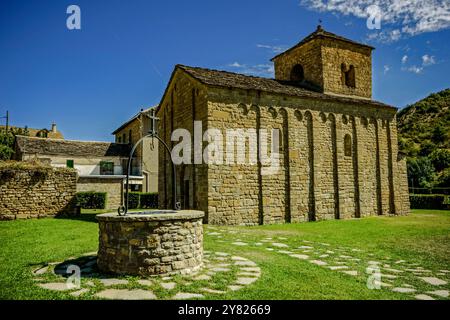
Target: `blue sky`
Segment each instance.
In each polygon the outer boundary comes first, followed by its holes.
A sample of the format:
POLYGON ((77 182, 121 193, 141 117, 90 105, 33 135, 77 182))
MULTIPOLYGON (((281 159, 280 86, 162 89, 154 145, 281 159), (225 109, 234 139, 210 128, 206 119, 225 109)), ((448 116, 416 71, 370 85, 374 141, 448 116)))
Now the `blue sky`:
POLYGON ((180 1, 60 0, 27 1, 23 0, 1 0, 0 5, 0 117, 9 109, 12 125, 42 128, 56 122, 66 138, 73 139, 109 141, 113 139, 111 132, 140 109, 158 103, 176 63, 240 72, 269 77, 273 77, 270 59, 280 51, 295 44, 314 30, 321 18, 326 30, 375 46, 373 62, 374 99, 402 107, 434 92, 450 87, 450 4, 444 0, 417 0, 404 7, 390 1, 377 1, 381 15, 381 29, 369 30, 366 25, 367 15, 365 8, 375 1, 359 0, 340 1, 304 0, 202 0, 180 1), (66 26, 67 6, 77 4, 81 10, 81 30, 68 30, 66 26))

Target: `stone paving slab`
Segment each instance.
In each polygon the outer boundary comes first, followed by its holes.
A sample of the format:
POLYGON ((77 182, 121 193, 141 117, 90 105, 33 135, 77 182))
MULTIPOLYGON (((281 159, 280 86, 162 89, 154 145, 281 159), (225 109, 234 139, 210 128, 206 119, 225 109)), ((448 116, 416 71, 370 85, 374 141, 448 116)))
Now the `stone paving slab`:
POLYGON ((447 290, 437 290, 433 291, 428 291, 427 293, 438 296, 445 298, 449 297, 449 291, 447 290))
POLYGON ((312 260, 308 261, 310 262, 317 265, 322 266, 327 265, 327 263, 323 261, 319 260, 312 260))
POLYGON ((289 246, 285 244, 281 243, 273 243, 271 244, 273 247, 282 248, 288 248, 289 246))
POLYGON ((200 290, 208 293, 215 294, 223 294, 227 292, 224 291, 216 290, 208 288, 201 288, 200 290))
POLYGON ((259 279, 257 278, 246 278, 242 277, 244 278, 239 278, 236 280, 236 284, 241 285, 247 285, 251 284, 259 279))
POLYGON ((140 285, 147 286, 152 286, 153 284, 154 283, 150 280, 144 279, 139 280, 137 281, 140 285))
POLYGON ((168 290, 172 290, 176 287, 176 283, 175 282, 163 283, 165 282, 161 283, 160 284, 160 285, 163 289, 168 290))
MULTIPOLYGON (((133 300, 156 299, 158 298, 151 289, 154 285, 161 288, 157 291, 163 290, 170 291, 176 289, 177 285, 184 285, 186 291, 175 294, 174 299, 180 299, 201 298, 204 296, 199 292, 217 294, 227 293, 225 291, 208 288, 201 289, 197 288, 188 289, 197 281, 206 281, 214 283, 214 277, 218 272, 225 273, 229 273, 231 277, 224 277, 229 284, 228 290, 238 290, 258 280, 261 275, 261 269, 252 261, 243 257, 233 256, 227 253, 221 252, 217 254, 213 252, 205 252, 205 255, 213 261, 218 257, 224 259, 221 263, 213 263, 207 259, 204 259, 205 267, 195 274, 182 275, 182 280, 169 276, 165 276, 155 277, 151 279, 137 279, 136 282, 147 288, 137 289, 132 287, 133 283, 123 278, 110 278, 109 275, 104 275, 94 272, 81 273, 81 288, 77 289, 68 287, 65 282, 50 282, 44 283, 47 278, 39 277, 33 273, 33 280, 40 279, 44 282, 35 284, 40 284, 42 288, 55 291, 71 291, 72 296, 79 297, 91 293, 96 297, 106 299, 129 299, 133 300), (123 288, 107 288, 97 287, 93 280, 104 286, 109 287, 119 285, 123 288), (187 279, 192 281, 183 281, 187 279), (99 288, 100 292, 96 292, 99 288)), ((42 274, 50 273, 53 277, 58 276, 61 280, 65 280, 66 272, 54 273, 53 267, 47 269, 47 266, 42 266, 39 270, 45 268, 42 274)), ((92 259, 81 260, 76 258, 72 259, 80 261, 77 265, 82 269, 90 269, 86 265, 96 259, 92 259)), ((58 269, 64 270, 66 262, 58 264, 58 269)))
POLYGON ((133 290, 121 289, 106 289, 94 295, 97 297, 105 299, 120 300, 153 300, 158 298, 151 292, 153 291, 138 289, 133 290))
POLYGON ((231 285, 227 287, 232 291, 237 291, 243 288, 242 286, 236 285, 231 285))
POLYGON ((406 293, 411 293, 416 292, 416 289, 407 287, 397 287, 392 289, 393 292, 406 293))
POLYGON ((70 293, 72 296, 78 297, 90 291, 88 290, 90 289, 83 288, 85 289, 81 289, 77 291, 70 293))
POLYGON ((72 290, 72 289, 68 287, 67 283, 63 282, 65 283, 58 282, 60 283, 41 283, 37 285, 45 289, 57 291, 65 291, 72 290))
POLYGON ((415 298, 419 300, 435 300, 434 298, 425 294, 418 294, 420 295, 416 295, 415 298))
POLYGON ((34 272, 33 270, 33 274, 37 275, 41 275, 47 272, 48 270, 48 266, 46 266, 35 270, 34 272))
POLYGON ((442 280, 438 278, 432 277, 421 277, 419 278, 426 282, 432 285, 437 286, 443 285, 447 284, 447 281, 442 280))
POLYGON ((308 255, 298 254, 291 254, 290 256, 298 259, 305 260, 309 259, 309 256, 308 255))
POLYGON ((177 300, 184 300, 198 298, 203 298, 205 297, 201 294, 193 293, 188 293, 180 292, 173 296, 172 299, 177 300))
POLYGON ((113 278, 109 278, 107 279, 100 279, 100 281, 103 285, 107 286, 122 285, 127 285, 128 283, 128 281, 126 280, 113 278))

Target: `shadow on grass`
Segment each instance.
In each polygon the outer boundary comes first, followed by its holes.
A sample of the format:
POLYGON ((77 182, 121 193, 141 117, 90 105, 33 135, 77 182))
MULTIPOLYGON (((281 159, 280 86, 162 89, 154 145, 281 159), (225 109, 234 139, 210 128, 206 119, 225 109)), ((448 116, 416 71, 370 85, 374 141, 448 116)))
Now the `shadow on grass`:
POLYGON ((80 221, 97 223, 96 216, 99 213, 81 213, 80 215, 76 216, 61 216, 55 217, 56 219, 73 220, 80 221))

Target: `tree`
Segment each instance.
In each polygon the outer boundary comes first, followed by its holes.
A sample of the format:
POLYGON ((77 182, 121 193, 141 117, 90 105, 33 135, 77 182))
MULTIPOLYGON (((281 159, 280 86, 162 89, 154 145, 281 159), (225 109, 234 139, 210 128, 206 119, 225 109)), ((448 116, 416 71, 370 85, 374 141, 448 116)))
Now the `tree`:
POLYGON ((450 167, 450 151, 447 149, 436 149, 431 153, 429 157, 431 161, 437 172, 439 172, 445 169, 450 167))
POLYGON ((0 131, 0 160, 9 160, 14 152, 13 149, 14 139, 14 135, 10 132, 0 131))
POLYGON ((0 160, 7 160, 11 159, 12 156, 14 152, 14 150, 8 146, 0 144, 0 160))
POLYGON ((438 125, 433 129, 432 140, 437 144, 439 144, 445 142, 447 137, 447 133, 444 128, 440 125, 438 125))
POLYGON ((6 130, 0 130, 0 160, 7 160, 11 159, 11 158, 14 153, 14 146, 15 136, 18 135, 24 135, 28 136, 29 134, 27 128, 24 129, 20 128, 10 128, 7 133, 6 130))
POLYGON ((418 158, 409 158, 407 162, 408 175, 408 179, 410 184, 410 187, 431 188, 435 179, 436 173, 435 175, 435 170, 431 162, 431 160, 426 157, 420 157, 418 158))
POLYGON ((446 188, 450 188, 450 168, 448 168, 443 171, 438 180, 438 182, 437 186, 439 187, 446 188))
POLYGON ((436 148, 436 145, 432 142, 428 140, 427 140, 421 144, 421 148, 419 154, 421 156, 427 156, 433 152, 436 148))

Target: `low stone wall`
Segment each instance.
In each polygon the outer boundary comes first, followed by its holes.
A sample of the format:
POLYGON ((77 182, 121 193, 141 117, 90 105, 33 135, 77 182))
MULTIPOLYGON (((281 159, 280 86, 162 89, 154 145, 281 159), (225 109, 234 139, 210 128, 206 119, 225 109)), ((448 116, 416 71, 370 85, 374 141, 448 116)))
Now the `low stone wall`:
POLYGON ((203 237, 202 220, 205 214, 201 211, 181 211, 174 213, 161 213, 157 212, 148 214, 129 214, 125 216, 120 216, 116 214, 104 214, 96 216, 99 222, 99 247, 97 264, 102 271, 115 273, 146 276, 153 275, 178 273, 185 274, 201 269, 203 257, 203 237))
POLYGON ((50 167, 43 167, 24 164, 3 165, 5 164, 0 165, 0 220, 8 220, 44 217, 75 213, 75 200, 77 174, 75 170, 67 169, 54 169, 50 167))
POLYGON ((110 210, 116 211, 122 203, 122 198, 124 190, 123 185, 123 177, 106 177, 108 178, 88 177, 84 176, 78 178, 77 185, 77 192, 88 192, 92 191, 99 192, 103 192, 107 193, 106 205, 105 209, 110 210))

